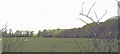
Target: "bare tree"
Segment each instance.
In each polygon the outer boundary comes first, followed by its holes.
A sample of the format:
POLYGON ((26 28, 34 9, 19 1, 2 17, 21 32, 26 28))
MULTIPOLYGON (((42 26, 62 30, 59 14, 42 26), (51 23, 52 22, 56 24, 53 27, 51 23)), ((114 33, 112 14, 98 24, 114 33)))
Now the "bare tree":
MULTIPOLYGON (((100 51, 101 53, 101 50, 99 46, 101 40, 103 40, 106 44, 107 47, 109 47, 109 52, 113 51, 112 50, 113 45, 112 47, 110 44, 111 42, 109 41, 112 41, 116 43, 116 44, 118 43, 111 39, 105 39, 106 34, 102 32, 104 31, 102 26, 99 24, 101 19, 107 14, 107 9, 105 12, 101 17, 98 17, 96 11, 94 10, 95 17, 97 18, 97 22, 91 17, 89 15, 92 10, 92 9, 95 5, 97 1, 98 0, 96 0, 92 6, 90 8, 87 13, 88 14, 84 14, 83 10, 84 11, 83 7, 85 3, 84 1, 82 5, 82 10, 81 9, 80 15, 85 17, 91 20, 97 27, 98 31, 96 32, 98 32, 102 35, 97 38, 93 38, 93 42, 94 48, 90 51, 94 51, 92 50, 97 49, 99 53, 100 51), (98 41, 98 39, 99 39, 99 40, 98 41)), ((91 29, 91 33, 94 37, 97 36, 95 32, 94 33, 94 29, 91 29)), ((84 23, 88 24, 86 21, 80 18, 78 19, 84 22, 84 23)))
MULTIPOLYGON (((65 42, 57 45, 53 51, 53 52, 57 51, 57 49, 61 47, 61 46, 65 44, 72 43, 76 44, 76 45, 79 49, 80 52, 96 52, 93 50, 97 49, 98 52, 101 52, 107 49, 109 51, 104 51, 107 52, 112 52, 114 47, 118 45, 118 42, 115 41, 111 39, 106 39, 105 35, 106 36, 105 32, 104 34, 103 32, 104 32, 103 28, 100 23, 100 20, 107 14, 107 10, 105 10, 105 11, 101 17, 98 17, 98 16, 95 10, 94 11, 94 16, 96 17, 97 21, 96 21, 91 17, 89 16, 91 11, 92 11, 92 9, 95 5, 97 2, 97 0, 96 0, 90 8, 87 13, 88 14, 84 14, 84 10, 83 5, 84 7, 85 2, 82 3, 82 7, 81 10, 80 15, 86 17, 86 18, 91 20, 97 27, 98 28, 94 28, 90 30, 90 32, 92 35, 93 36, 96 38, 92 38, 92 42, 91 41, 91 38, 89 41, 90 45, 91 43, 93 44, 94 47, 92 48, 90 48, 91 46, 88 48, 87 49, 88 45, 87 46, 85 45, 83 44, 85 43, 79 42, 75 39, 74 40, 73 38, 74 42, 65 42), (104 41, 105 45, 101 47, 104 47, 104 49, 101 49, 100 43, 101 45, 103 43, 104 41), (102 35, 100 36, 99 35, 95 33, 95 29, 99 29, 96 31, 102 35), (110 45, 113 43, 115 43, 115 45, 110 45), (97 36, 98 36, 100 37, 96 37, 97 36), (101 42, 102 40, 103 42, 101 42)), ((86 22, 88 21, 86 21, 81 18, 78 19, 81 20, 83 22, 87 25, 90 24, 86 22)), ((87 31, 86 29, 85 31, 87 31)))

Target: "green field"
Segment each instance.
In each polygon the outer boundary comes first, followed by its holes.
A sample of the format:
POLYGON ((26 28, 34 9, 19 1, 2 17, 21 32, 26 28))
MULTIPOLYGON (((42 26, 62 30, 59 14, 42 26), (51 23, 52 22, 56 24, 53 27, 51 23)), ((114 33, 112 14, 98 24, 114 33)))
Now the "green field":
POLYGON ((105 42, 103 41, 104 39, 96 39, 95 42, 97 42, 93 44, 93 39, 89 38, 25 38, 24 40, 24 38, 3 38, 3 47, 6 51, 15 52, 99 52, 97 51, 104 52, 108 52, 110 48, 112 52, 118 52, 118 43, 117 45, 118 40, 114 39, 113 41, 109 40, 111 41, 106 41, 105 39, 105 42), (27 39, 28 39, 28 42, 25 42, 25 39, 27 39), (8 48, 6 47, 6 50, 4 46, 9 46, 8 48), (99 42, 99 44, 95 44, 97 43, 99 42), (98 47, 95 47, 96 46, 98 47))

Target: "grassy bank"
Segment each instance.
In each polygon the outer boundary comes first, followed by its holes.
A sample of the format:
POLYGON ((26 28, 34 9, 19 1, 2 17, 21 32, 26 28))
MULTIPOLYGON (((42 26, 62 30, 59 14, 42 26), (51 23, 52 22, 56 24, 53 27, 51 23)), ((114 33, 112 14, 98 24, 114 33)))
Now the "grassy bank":
POLYGON ((94 40, 91 38, 24 38, 26 39, 22 38, 3 38, 3 44, 4 42, 3 46, 7 45, 12 47, 8 47, 10 48, 9 51, 24 52, 97 52, 98 50, 102 52, 108 52, 111 48, 111 51, 116 52, 118 51, 118 44, 115 44, 119 41, 115 39, 108 41, 105 39, 100 39, 102 40, 98 39, 94 40), (10 43, 12 45, 4 44, 6 43, 10 43), (99 47, 94 47, 97 45, 99 47), (27 41, 24 40, 28 39, 27 40, 27 41))

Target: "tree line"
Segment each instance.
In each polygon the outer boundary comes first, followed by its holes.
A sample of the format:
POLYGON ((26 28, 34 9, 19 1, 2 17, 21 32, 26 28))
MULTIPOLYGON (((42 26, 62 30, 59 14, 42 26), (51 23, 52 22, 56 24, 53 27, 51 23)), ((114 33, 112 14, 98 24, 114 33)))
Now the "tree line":
POLYGON ((2 35, 5 37, 6 36, 11 37, 15 37, 13 36, 18 37, 42 37, 47 38, 45 37, 50 38, 96 38, 100 36, 102 35, 100 34, 104 34, 103 33, 107 35, 104 37, 109 38, 117 38, 118 34, 117 36, 118 32, 118 18, 119 17, 116 16, 112 17, 104 22, 99 22, 98 24, 103 28, 101 29, 105 32, 100 33, 98 30, 100 29, 94 24, 96 23, 90 23, 84 26, 79 28, 67 29, 59 29, 61 28, 55 29, 51 29, 53 30, 47 29, 49 30, 45 29, 43 31, 39 30, 37 34, 34 34, 34 31, 27 31, 29 30, 25 31, 15 30, 17 31, 13 33, 12 30, 13 29, 5 30, 3 33, 2 31, 2 35), (91 32, 92 29, 93 32, 91 32), (94 36, 93 34, 94 32, 94 36))

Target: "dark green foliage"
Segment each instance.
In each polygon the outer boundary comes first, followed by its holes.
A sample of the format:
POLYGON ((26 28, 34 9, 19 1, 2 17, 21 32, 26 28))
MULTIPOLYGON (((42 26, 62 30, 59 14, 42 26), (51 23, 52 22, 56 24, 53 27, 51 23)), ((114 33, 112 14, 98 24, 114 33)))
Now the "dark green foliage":
POLYGON ((113 17, 109 19, 104 22, 101 22, 97 24, 101 26, 101 28, 100 28, 94 23, 89 23, 89 24, 84 26, 81 28, 66 29, 60 29, 46 30, 46 29, 41 32, 41 36, 48 37, 54 37, 69 38, 94 38, 96 35, 96 37, 103 36, 103 34, 107 34, 105 36, 107 37, 114 38, 118 36, 117 33, 118 35, 118 17, 114 16, 116 17, 113 17), (100 32, 101 29, 102 32, 100 32))
POLYGON ((120 19, 116 16, 113 17, 109 19, 104 22, 99 22, 97 26, 95 23, 90 23, 86 25, 81 28, 66 29, 59 29, 61 28, 49 30, 45 29, 42 31, 41 32, 40 29, 36 35, 32 32, 34 31, 20 31, 18 30, 14 33, 12 33, 12 29, 9 30, 9 34, 6 29, 3 33, 2 32, 3 36, 31 36, 31 38, 34 34, 34 36, 43 37, 47 37, 51 38, 49 37, 56 38, 96 38, 102 36, 106 37, 107 38, 117 38, 118 37, 117 33, 118 35, 118 19, 120 19), (23 34, 24 33, 26 34, 23 34))

